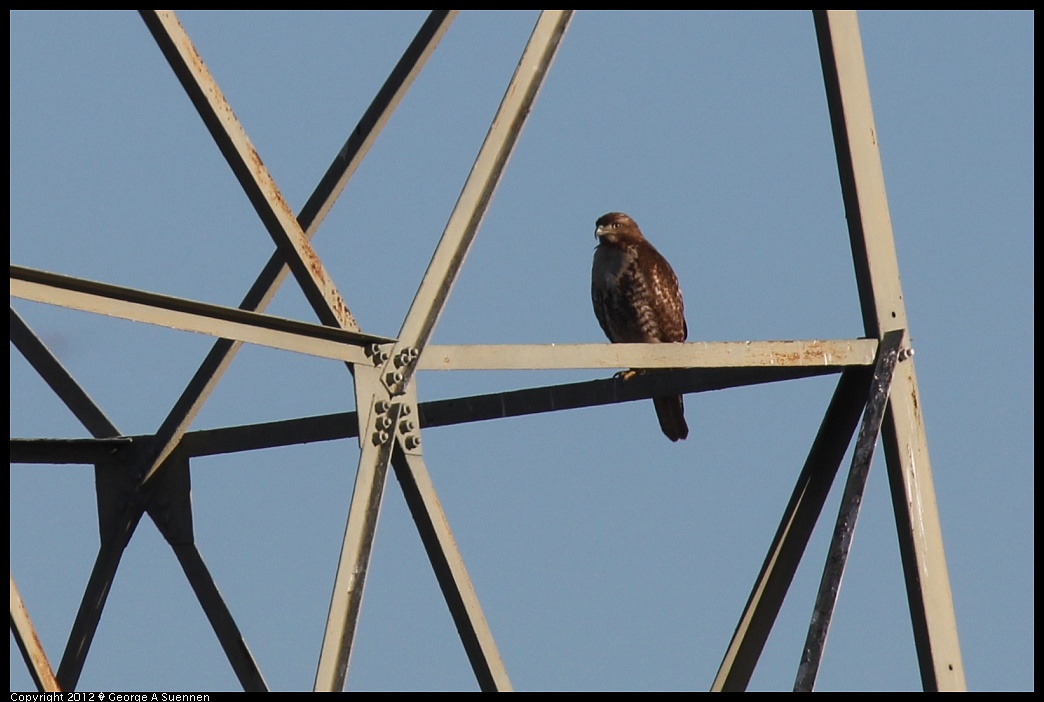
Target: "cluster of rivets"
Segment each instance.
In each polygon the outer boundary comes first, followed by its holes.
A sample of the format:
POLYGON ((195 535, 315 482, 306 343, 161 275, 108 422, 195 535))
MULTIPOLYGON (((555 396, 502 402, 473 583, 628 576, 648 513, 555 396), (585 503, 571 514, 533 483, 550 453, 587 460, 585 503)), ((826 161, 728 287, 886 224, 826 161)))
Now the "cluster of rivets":
POLYGON ((400 368, 405 366, 416 359, 419 355, 419 352, 416 348, 408 347, 403 349, 396 355, 394 360, 396 367, 400 368))
POLYGON ((394 420, 388 414, 392 407, 392 403, 386 400, 379 400, 374 403, 374 409, 377 414, 375 421, 376 430, 373 435, 373 441, 375 445, 382 445, 389 441, 391 435, 388 430, 394 426, 394 420))
POLYGON ((372 359, 375 366, 381 366, 389 359, 390 355, 388 351, 384 349, 378 344, 374 343, 367 349, 367 353, 372 359))

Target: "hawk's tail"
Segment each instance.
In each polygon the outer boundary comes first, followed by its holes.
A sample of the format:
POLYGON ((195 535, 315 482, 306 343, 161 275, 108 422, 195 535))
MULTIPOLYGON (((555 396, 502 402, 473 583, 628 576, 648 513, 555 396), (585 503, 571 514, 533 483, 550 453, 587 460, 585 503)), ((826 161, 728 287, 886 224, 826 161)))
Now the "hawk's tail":
POLYGON ((664 434, 672 441, 676 441, 687 438, 689 430, 684 418, 684 410, 683 397, 680 395, 655 397, 653 400, 660 426, 664 434))

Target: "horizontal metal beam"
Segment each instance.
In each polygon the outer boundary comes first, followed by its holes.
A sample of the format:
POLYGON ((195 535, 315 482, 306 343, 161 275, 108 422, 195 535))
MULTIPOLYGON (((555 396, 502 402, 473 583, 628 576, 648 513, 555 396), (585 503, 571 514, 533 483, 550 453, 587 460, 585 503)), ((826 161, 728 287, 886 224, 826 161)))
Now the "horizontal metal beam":
POLYGON ((10 293, 13 297, 150 324, 345 361, 371 363, 361 347, 375 343, 390 343, 393 339, 277 317, 230 307, 211 304, 11 265, 10 270, 10 293))
MULTIPOLYGON (((116 437, 112 438, 86 439, 10 439, 10 464, 92 464, 111 459, 118 454, 128 452, 132 447, 134 439, 130 437, 116 437)), ((142 440, 147 437, 137 437, 142 440)))
MULTIPOLYGON (((775 367, 825 367, 870 366, 874 361, 878 341, 871 339, 698 342, 670 344, 433 345, 424 350, 417 362, 417 370, 466 370, 674 368, 775 367)), ((42 271, 11 264, 11 296, 136 321, 342 361, 371 363, 359 346, 392 343, 393 339, 283 318, 42 271)))
MULTIPOLYGON (((424 402, 418 405, 418 425, 423 428, 454 425, 471 422, 648 399, 670 392, 688 394, 839 373, 839 368, 819 366, 665 370, 638 375, 626 380, 613 378, 424 402)), ((187 456, 196 457, 358 437, 357 412, 344 412, 319 416, 187 432, 180 446, 187 456)), ((10 439, 11 463, 94 463, 102 453, 110 453, 123 445, 149 440, 150 436, 135 436, 114 440, 10 439), (49 451, 55 451, 54 460, 46 460, 49 451)))
POLYGON ((532 369, 706 368, 747 367, 793 367, 816 366, 828 367, 871 366, 874 362, 878 342, 873 339, 843 339, 837 340, 750 341, 740 342, 693 342, 681 344, 565 344, 533 345, 430 345, 418 359, 418 370, 509 370, 532 369))

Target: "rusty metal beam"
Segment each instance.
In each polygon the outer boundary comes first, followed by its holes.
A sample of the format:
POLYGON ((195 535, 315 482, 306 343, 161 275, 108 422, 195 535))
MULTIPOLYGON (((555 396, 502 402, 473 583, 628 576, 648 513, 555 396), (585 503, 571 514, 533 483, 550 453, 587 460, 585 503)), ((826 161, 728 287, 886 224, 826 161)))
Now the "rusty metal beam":
POLYGON ((39 692, 60 692, 58 683, 17 588, 12 573, 10 579, 10 628, 30 674, 39 692))
MULTIPOLYGON (((458 11, 436 11, 431 12, 335 158, 297 218, 307 238, 312 237, 361 161, 450 25, 458 11)), ((158 430, 157 452, 145 473, 150 476, 177 445, 239 349, 239 342, 221 340, 215 344, 158 430)), ((240 309, 264 311, 290 270, 278 249, 270 259, 242 301, 240 309)))
MULTIPOLYGON (((908 328, 858 22, 854 11, 813 11, 856 275, 866 335, 878 338, 886 331, 908 328)), ((926 690, 966 690, 966 685, 940 524, 913 359, 903 363, 894 377, 882 433, 922 683, 926 690)))
POLYGON ((317 315, 323 324, 356 331, 358 327, 297 219, 292 212, 215 81, 178 20, 172 11, 141 10, 141 16, 229 165, 317 315))
POLYGON ((104 413, 68 372, 46 346, 32 331, 12 306, 10 312, 10 335, 11 341, 42 378, 90 433, 96 438, 119 436, 120 432, 104 413))
POLYGON ((508 345, 433 345, 428 347, 418 360, 417 370, 510 370, 529 369, 710 368, 795 367, 806 366, 841 367, 873 364, 878 343, 876 339, 840 339, 842 340, 711 342, 695 342, 670 344, 584 344, 508 345))
POLYGON ((814 687, 848 556, 875 448, 877 442, 904 333, 901 329, 885 333, 880 350, 854 451, 850 472, 844 489, 836 522, 797 675, 794 688, 794 692, 811 692, 814 687))

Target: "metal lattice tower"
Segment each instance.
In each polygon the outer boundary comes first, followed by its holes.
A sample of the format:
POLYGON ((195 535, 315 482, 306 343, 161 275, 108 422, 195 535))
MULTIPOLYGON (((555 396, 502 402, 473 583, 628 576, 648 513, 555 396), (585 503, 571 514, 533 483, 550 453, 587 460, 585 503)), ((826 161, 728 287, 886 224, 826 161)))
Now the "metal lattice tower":
POLYGON ((711 689, 745 690, 853 436, 854 455, 794 689, 813 688, 875 443, 883 440, 920 671, 925 690, 963 690, 964 677, 909 338, 858 27, 854 11, 814 11, 814 15, 866 338, 838 340, 647 345, 433 346, 428 341, 570 20, 573 11, 542 12, 396 338, 366 334, 357 324, 309 241, 457 13, 432 11, 300 213, 293 215, 176 17, 169 11, 143 11, 141 15, 278 248, 237 310, 11 265, 11 296, 219 337, 163 424, 150 436, 123 436, 11 307, 10 340, 95 438, 79 440, 11 439, 11 463, 81 463, 95 466, 101 546, 56 673, 39 642, 11 575, 11 628, 37 686, 44 691, 75 689, 121 558, 141 518, 148 514, 173 549, 244 690, 265 690, 266 683, 194 542, 189 487, 192 457, 358 436, 360 457, 315 680, 315 690, 343 690, 388 468, 394 470, 481 689, 509 690, 510 682, 424 463, 420 428, 649 398, 830 374, 841 376, 711 689), (358 412, 204 431, 188 429, 243 342, 343 361, 353 376, 358 412), (611 379, 432 402, 417 397, 413 375, 436 365, 442 369, 623 368, 664 369, 624 381, 611 379), (263 312, 287 274, 292 274, 322 324, 311 324, 267 316, 263 312))

